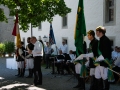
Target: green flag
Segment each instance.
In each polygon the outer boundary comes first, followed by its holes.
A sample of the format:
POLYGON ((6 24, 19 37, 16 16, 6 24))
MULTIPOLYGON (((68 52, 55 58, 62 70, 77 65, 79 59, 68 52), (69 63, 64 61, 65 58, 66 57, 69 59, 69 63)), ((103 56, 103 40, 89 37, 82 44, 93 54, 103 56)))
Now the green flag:
POLYGON ((75 41, 76 51, 77 56, 78 56, 83 53, 84 53, 83 47, 84 37, 85 35, 86 37, 86 28, 84 14, 84 9, 83 0, 79 0, 78 8, 77 13, 76 20, 75 33, 74 37, 75 41))

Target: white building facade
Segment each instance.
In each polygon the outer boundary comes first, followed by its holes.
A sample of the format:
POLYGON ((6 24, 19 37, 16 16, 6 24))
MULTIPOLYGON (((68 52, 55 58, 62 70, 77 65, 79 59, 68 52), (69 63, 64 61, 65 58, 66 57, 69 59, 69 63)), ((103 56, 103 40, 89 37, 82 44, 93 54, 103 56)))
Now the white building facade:
MULTIPOLYGON (((104 26, 106 29, 106 34, 111 40, 113 44, 113 46, 120 46, 120 27, 120 10, 117 8, 119 8, 120 0, 84 0, 84 10, 86 25, 86 31, 91 30, 95 30, 97 26, 104 26)), ((74 39, 74 30, 75 26, 76 18, 78 3, 79 0, 64 0, 69 8, 71 8, 71 13, 67 14, 65 17, 61 17, 57 15, 53 18, 53 20, 52 24, 55 38, 56 42, 56 44, 58 47, 62 44, 62 40, 65 39, 67 41, 68 47, 68 51, 71 50, 75 50, 74 39)), ((50 26, 49 22, 45 21, 47 22, 42 22, 39 27, 33 28, 32 32, 32 36, 36 36, 39 40, 40 36, 42 40, 44 36, 47 36, 49 39, 49 34, 50 26)), ((20 31, 21 35, 21 40, 22 38, 24 42, 25 40, 25 44, 27 44, 26 40, 28 39, 26 38, 31 36, 31 26, 30 29, 27 33, 20 31)), ((87 43, 88 45, 89 43, 86 36, 85 40, 87 43)))

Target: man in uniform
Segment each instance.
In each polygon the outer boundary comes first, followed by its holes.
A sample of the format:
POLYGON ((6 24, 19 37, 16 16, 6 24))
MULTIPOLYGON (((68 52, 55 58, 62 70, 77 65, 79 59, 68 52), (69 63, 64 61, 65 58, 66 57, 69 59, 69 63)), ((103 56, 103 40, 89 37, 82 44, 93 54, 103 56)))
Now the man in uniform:
POLYGON ((25 69, 25 49, 23 45, 25 44, 22 42, 21 43, 20 48, 18 50, 18 59, 19 63, 20 73, 19 77, 24 77, 25 69))
POLYGON ((97 80, 97 86, 98 90, 109 90, 108 74, 108 69, 105 67, 109 67, 111 65, 106 62, 109 62, 111 59, 111 50, 112 52, 111 47, 111 43, 109 39, 105 34, 106 33, 106 29, 104 27, 100 26, 99 25, 96 29, 96 34, 98 38, 99 36, 100 41, 99 39, 98 46, 98 56, 104 59, 102 61, 102 59, 98 61, 99 63, 99 64, 95 69, 95 77, 97 80), (102 83, 104 80, 104 89, 103 87, 103 83, 102 83))
POLYGON ((97 51, 98 45, 98 41, 95 37, 95 32, 93 30, 89 30, 87 33, 87 36, 90 41, 89 48, 88 52, 91 53, 93 53, 94 57, 92 58, 89 58, 89 62, 90 72, 91 79, 90 88, 89 90, 97 90, 95 86, 97 86, 94 84, 96 84, 95 80, 96 82, 95 77, 95 64, 94 66, 95 59, 94 58, 96 58, 98 56, 97 51))
MULTIPOLYGON (((27 53, 26 58, 26 67, 27 67, 29 71, 29 75, 25 78, 32 78, 33 76, 33 65, 34 67, 33 62, 33 55, 31 54, 29 54, 26 52, 27 53)), ((34 46, 31 42, 30 44, 30 37, 27 38, 28 46, 27 44, 26 49, 28 52, 33 50, 34 46)))
MULTIPOLYGON (((80 76, 82 66, 86 64, 82 63, 86 61, 84 60, 82 60, 80 61, 75 62, 74 60, 75 65, 76 77, 78 81, 78 84, 74 87, 72 88, 78 88, 85 89, 85 81, 83 76, 80 76), (81 61, 82 61, 82 62, 81 63, 81 61)), ((87 48, 86 42, 84 40, 83 47, 83 53, 84 51, 83 55, 84 54, 88 53, 86 52, 87 48)), ((82 54, 82 53, 81 52, 81 54, 82 54)))

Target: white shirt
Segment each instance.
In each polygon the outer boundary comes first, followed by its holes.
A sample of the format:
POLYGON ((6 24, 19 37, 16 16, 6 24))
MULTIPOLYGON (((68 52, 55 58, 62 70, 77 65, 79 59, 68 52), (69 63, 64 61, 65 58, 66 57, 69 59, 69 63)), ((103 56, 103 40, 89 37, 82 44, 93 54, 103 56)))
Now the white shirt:
POLYGON ((69 55, 72 61, 73 60, 75 59, 75 55, 73 54, 69 54, 69 55))
POLYGON ((112 51, 112 58, 113 60, 117 59, 118 55, 118 52, 114 51, 112 51))
POLYGON ((116 61, 115 59, 114 65, 120 67, 120 57, 118 57, 116 61))
POLYGON ((65 44, 66 45, 61 45, 59 49, 60 50, 62 50, 62 53, 67 53, 68 46, 65 44))
POLYGON ((69 54, 69 55, 71 59, 71 61, 72 63, 75 58, 75 55, 73 54, 69 54))
POLYGON ((36 56, 43 56, 43 47, 41 42, 37 41, 36 41, 34 45, 34 49, 32 51, 33 57, 36 56))
POLYGON ((50 46, 46 46, 44 49, 45 54, 51 54, 51 52, 52 48, 50 46))

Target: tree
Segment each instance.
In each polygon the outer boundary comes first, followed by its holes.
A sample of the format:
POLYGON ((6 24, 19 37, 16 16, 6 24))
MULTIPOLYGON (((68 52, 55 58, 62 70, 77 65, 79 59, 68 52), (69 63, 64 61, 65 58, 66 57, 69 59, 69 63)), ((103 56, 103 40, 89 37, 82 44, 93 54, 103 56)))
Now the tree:
MULTIPOLYGON (((10 14, 11 16, 15 16, 16 14, 17 13, 18 13, 19 19, 19 23, 21 27, 20 28, 24 31, 26 32, 28 30, 29 26, 30 22, 31 23, 33 27, 37 27, 38 26, 40 22, 47 20, 48 21, 52 21, 53 17, 58 14, 58 15, 63 16, 64 16, 68 13, 71 12, 71 9, 67 7, 64 1, 65 0, 0 0, 0 4, 6 6, 10 9, 10 14)), ((2 14, 0 13, 0 21, 6 21, 7 23, 7 19, 3 13, 2 10, 0 10, 1 13, 2 11, 2 14)))

